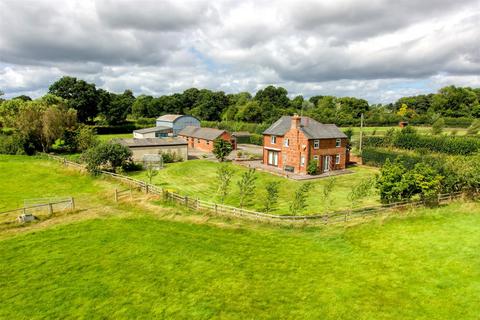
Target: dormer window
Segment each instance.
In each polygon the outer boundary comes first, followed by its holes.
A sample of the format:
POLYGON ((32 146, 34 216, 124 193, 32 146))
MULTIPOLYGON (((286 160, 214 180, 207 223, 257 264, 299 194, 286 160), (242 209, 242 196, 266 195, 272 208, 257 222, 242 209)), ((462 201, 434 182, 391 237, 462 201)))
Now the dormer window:
POLYGON ((276 144, 276 139, 277 137, 272 135, 271 138, 271 144, 276 144))
POLYGON ((336 139, 336 147, 341 147, 341 139, 336 139))
POLYGON ((314 149, 319 149, 320 144, 320 140, 314 140, 314 145, 313 143, 314 149))

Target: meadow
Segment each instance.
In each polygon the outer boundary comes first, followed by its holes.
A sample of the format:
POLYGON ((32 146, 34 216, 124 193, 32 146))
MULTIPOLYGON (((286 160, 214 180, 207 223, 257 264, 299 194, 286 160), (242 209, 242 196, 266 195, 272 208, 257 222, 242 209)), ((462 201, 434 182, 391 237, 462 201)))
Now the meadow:
POLYGON ((413 216, 387 220, 382 223, 374 222, 348 228, 339 227, 294 229, 262 226, 251 226, 239 223, 216 225, 163 220, 140 212, 126 217, 121 215, 94 219, 53 227, 0 240, 0 302, 0 319, 81 318, 98 318, 259 319, 478 319, 480 288, 480 235, 480 204, 458 203, 443 208, 418 210, 413 216))
POLYGON ((257 224, 240 220, 216 218, 197 214, 178 207, 138 200, 112 205, 111 190, 118 186, 109 180, 91 177, 40 157, 0 156, 0 186, 3 199, 10 206, 16 206, 23 198, 59 195, 73 195, 80 198, 79 211, 15 229, 0 230, 0 319, 101 318, 251 319, 478 319, 480 288, 480 242, 480 204, 476 202, 457 202, 438 208, 413 210, 351 226, 295 227, 257 224))
MULTIPOLYGON (((175 191, 181 194, 207 201, 220 202, 220 197, 218 193, 217 170, 221 163, 205 160, 190 160, 185 162, 166 164, 152 180, 153 184, 175 191)), ((373 179, 378 169, 361 166, 348 168, 354 173, 313 180, 309 180, 312 185, 307 201, 308 207, 305 211, 305 214, 321 213, 327 211, 347 209, 353 206, 348 199, 348 195, 353 185, 367 179, 373 179), (326 203, 320 194, 329 179, 335 179, 334 187, 331 197, 331 203, 326 203)), ((271 181, 276 181, 280 183, 279 191, 278 210, 273 213, 280 214, 289 214, 289 206, 296 190, 304 181, 296 181, 257 170, 256 193, 251 202, 247 207, 256 210, 261 210, 267 196, 264 186, 271 181)), ((224 163, 233 169, 234 173, 229 194, 225 200, 225 204, 239 206, 237 181, 241 179, 241 174, 249 169, 242 166, 230 163, 224 163)), ((378 195, 373 193, 360 201, 356 206, 378 204, 378 195)), ((130 173, 134 177, 148 181, 145 171, 130 173)))

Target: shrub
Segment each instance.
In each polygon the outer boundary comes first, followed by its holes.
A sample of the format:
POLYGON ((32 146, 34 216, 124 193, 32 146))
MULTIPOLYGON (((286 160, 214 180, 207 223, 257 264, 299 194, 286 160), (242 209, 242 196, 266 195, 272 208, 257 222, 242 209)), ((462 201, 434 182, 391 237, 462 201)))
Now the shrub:
POLYGON ((308 183, 301 184, 299 188, 296 190, 293 201, 290 205, 290 211, 292 215, 294 215, 301 214, 307 207, 307 202, 306 202, 308 194, 311 188, 311 183, 307 182, 308 183))
POLYGON ((175 152, 164 152, 162 153, 161 154, 163 162, 164 163, 171 163, 184 161, 182 160, 184 159, 175 152))
POLYGON ((319 164, 318 160, 311 160, 308 165, 307 168, 307 173, 310 175, 314 175, 318 174, 318 168, 319 164))
POLYGON ((472 122, 471 126, 468 128, 467 133, 469 135, 477 135, 480 130, 480 119, 476 119, 476 120, 472 122))
POLYGON ((125 167, 131 160, 132 153, 129 148, 117 143, 101 143, 85 151, 82 156, 82 159, 86 162, 88 171, 93 174, 98 174, 100 170, 105 169, 109 169, 115 172, 118 169, 116 168, 125 167))
POLYGON ((26 142, 21 136, 17 135, 0 135, 0 154, 8 154, 12 155, 31 154, 35 151, 34 150, 30 150, 26 148, 26 142))
POLYGON ((263 145, 263 135, 259 134, 251 134, 250 139, 250 143, 256 145, 263 145))
POLYGON ((233 144, 228 141, 224 140, 220 138, 216 138, 218 139, 215 139, 213 145, 213 149, 212 151, 216 158, 221 162, 223 162, 227 156, 231 153, 233 149, 233 144))
POLYGON ((439 118, 433 123, 432 128, 432 134, 434 135, 438 135, 442 133, 445 126, 445 122, 443 118, 439 118))

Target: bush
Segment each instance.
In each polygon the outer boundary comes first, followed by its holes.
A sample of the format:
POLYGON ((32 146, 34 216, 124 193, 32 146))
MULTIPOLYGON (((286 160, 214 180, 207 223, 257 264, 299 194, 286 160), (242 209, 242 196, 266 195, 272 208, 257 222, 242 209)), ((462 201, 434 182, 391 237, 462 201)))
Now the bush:
POLYGON ((182 160, 184 159, 175 152, 165 152, 161 154, 163 162, 164 163, 171 163, 184 161, 182 160))
POLYGON ((311 160, 308 165, 307 168, 307 173, 310 175, 314 175, 318 174, 318 168, 319 164, 318 160, 311 160))
POLYGON ((263 135, 259 134, 252 134, 250 137, 250 143, 255 145, 259 145, 262 146, 263 144, 263 135))
POLYGON ((33 154, 35 149, 31 150, 27 149, 26 148, 25 140, 21 137, 17 135, 0 135, 0 154, 18 155, 27 154, 33 154))
POLYGON ((480 119, 476 119, 476 120, 472 122, 471 126, 468 128, 467 133, 469 135, 477 135, 480 130, 480 119))
POLYGON ((86 162, 88 171, 93 174, 97 174, 103 169, 107 169, 111 170, 115 172, 119 168, 126 168, 131 161, 132 151, 127 147, 117 143, 101 143, 85 151, 82 155, 82 160, 86 162))
POLYGON ((432 134, 434 135, 438 135, 442 133, 445 126, 445 122, 443 118, 439 118, 433 123, 432 128, 432 134))
POLYGON ((135 130, 143 127, 139 126, 138 126, 134 123, 127 123, 120 125, 112 126, 98 125, 93 127, 96 129, 97 134, 113 134, 126 133, 130 133, 135 130))

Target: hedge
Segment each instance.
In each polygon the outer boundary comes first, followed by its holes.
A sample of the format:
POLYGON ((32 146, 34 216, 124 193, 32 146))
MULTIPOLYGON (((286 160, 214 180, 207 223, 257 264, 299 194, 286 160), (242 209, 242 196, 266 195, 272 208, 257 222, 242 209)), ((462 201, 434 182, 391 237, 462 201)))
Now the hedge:
POLYGON ((480 140, 476 137, 439 136, 431 136, 414 133, 407 133, 397 132, 392 136, 388 137, 376 136, 365 137, 364 142, 364 147, 392 147, 409 150, 423 150, 454 155, 470 155, 480 151, 480 140))

